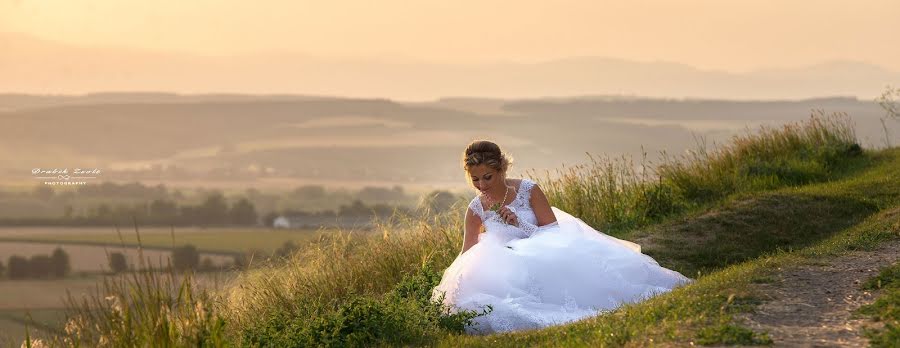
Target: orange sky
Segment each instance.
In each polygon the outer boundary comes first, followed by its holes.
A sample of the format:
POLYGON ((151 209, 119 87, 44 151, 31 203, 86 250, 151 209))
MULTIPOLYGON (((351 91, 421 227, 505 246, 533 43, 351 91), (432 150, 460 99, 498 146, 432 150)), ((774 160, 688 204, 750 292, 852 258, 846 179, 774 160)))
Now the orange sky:
POLYGON ((663 60, 690 64, 700 68, 742 71, 763 67, 794 67, 832 60, 854 60, 877 64, 893 70, 900 70, 900 40, 895 22, 900 18, 900 0, 879 0, 851 2, 826 0, 586 1, 397 0, 323 1, 274 0, 264 1, 204 0, 0 0, 0 31, 20 32, 63 42, 123 46, 214 55, 267 51, 292 51, 322 56, 367 57, 458 63, 500 60, 522 62, 534 62, 573 56, 603 56, 645 61, 663 60))

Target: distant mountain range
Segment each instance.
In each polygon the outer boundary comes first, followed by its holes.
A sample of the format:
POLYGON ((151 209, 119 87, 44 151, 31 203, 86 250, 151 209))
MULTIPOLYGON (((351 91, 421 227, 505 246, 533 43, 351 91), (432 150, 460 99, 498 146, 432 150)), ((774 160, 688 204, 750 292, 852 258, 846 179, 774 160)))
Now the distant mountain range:
POLYGON ((893 144, 900 143, 900 122, 880 123, 884 112, 874 101, 843 97, 782 101, 743 101, 593 96, 525 99, 447 98, 431 102, 399 102, 386 99, 330 98, 284 95, 240 95, 222 94, 182 95, 167 93, 103 93, 78 96, 0 94, 0 187, 37 184, 33 168, 97 168, 103 171, 98 179, 122 182, 138 181, 184 187, 251 187, 285 190, 308 183, 345 187, 351 186, 464 187, 465 182, 459 160, 460 152, 471 139, 495 139, 515 157, 514 176, 531 169, 552 169, 589 160, 585 152, 598 156, 629 154, 639 158, 644 150, 652 161, 661 150, 675 155, 695 146, 701 137, 711 146, 757 125, 773 126, 807 119, 814 108, 828 113, 843 112, 853 117, 859 138, 865 146, 885 144, 885 129, 893 144))
POLYGON ((669 62, 641 62, 599 57, 577 57, 532 64, 504 62, 460 65, 353 59, 326 59, 300 54, 280 53, 228 56, 203 56, 147 51, 118 47, 69 45, 14 33, 0 33, 0 93, 64 94, 112 91, 167 91, 185 93, 297 94, 312 96, 331 96, 421 101, 460 96, 501 98, 567 97, 585 95, 737 99, 798 99, 823 96, 856 96, 867 99, 880 93, 886 84, 900 84, 900 73, 867 63, 851 61, 835 61, 788 69, 768 69, 739 73, 698 69, 689 65, 669 62))

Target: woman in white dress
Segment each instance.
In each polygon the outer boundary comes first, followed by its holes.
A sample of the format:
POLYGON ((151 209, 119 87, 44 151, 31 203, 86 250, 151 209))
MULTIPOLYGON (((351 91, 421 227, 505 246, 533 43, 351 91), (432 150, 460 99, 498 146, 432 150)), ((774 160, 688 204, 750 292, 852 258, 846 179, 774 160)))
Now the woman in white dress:
POLYGON ((624 303, 638 301, 692 281, 679 273, 662 267, 650 257, 641 253, 639 245, 603 234, 571 215, 550 205, 542 190, 532 180, 507 178, 506 173, 511 161, 496 144, 488 141, 475 141, 466 148, 463 157, 463 164, 473 186, 481 193, 472 200, 466 212, 464 239, 461 253, 444 272, 441 282, 433 291, 433 299, 441 299, 454 310, 463 309, 481 311, 488 305, 493 309, 486 315, 476 317, 473 325, 467 328, 468 333, 489 333, 539 328, 580 319, 614 309, 624 303))

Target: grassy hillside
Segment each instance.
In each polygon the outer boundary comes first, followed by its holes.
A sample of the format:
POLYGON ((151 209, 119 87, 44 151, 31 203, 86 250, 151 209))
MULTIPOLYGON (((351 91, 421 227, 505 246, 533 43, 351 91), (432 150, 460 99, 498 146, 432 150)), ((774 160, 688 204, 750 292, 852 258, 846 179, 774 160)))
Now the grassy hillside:
POLYGON ((751 309, 760 300, 749 285, 767 280, 771 270, 858 248, 870 248, 900 233, 900 148, 875 152, 859 149, 850 124, 838 119, 812 119, 796 126, 766 130, 734 140, 730 145, 656 165, 654 175, 632 172, 626 162, 601 160, 538 180, 554 204, 602 230, 637 242, 662 265, 697 278, 697 282, 638 304, 624 306, 612 313, 574 323, 538 330, 487 336, 462 336, 462 327, 476 312, 463 312, 453 315, 428 299, 429 291, 460 250, 462 208, 424 220, 383 223, 381 233, 363 236, 338 232, 295 254, 292 259, 242 274, 224 294, 192 290, 190 277, 170 277, 163 283, 148 275, 120 283, 104 285, 98 295, 72 307, 68 340, 132 345, 295 346, 365 346, 380 345, 509 346, 553 345, 594 346, 647 345, 664 342, 678 345, 731 343, 764 344, 770 341, 766 334, 753 332, 733 320, 734 314, 751 309))
POLYGON ((842 180, 740 196, 707 212, 655 227, 645 233, 643 240, 652 242, 646 251, 664 265, 674 265, 684 271, 707 269, 694 284, 639 304, 625 306, 613 313, 569 325, 528 332, 482 337, 451 336, 439 342, 441 346, 505 346, 516 347, 538 345, 595 346, 644 345, 663 342, 688 343, 765 343, 765 337, 734 324, 732 320, 735 313, 750 310, 761 297, 748 291, 751 284, 766 281, 773 270, 794 264, 813 262, 818 258, 832 256, 849 250, 871 248, 886 240, 900 237, 900 147, 870 155, 866 165, 842 180))

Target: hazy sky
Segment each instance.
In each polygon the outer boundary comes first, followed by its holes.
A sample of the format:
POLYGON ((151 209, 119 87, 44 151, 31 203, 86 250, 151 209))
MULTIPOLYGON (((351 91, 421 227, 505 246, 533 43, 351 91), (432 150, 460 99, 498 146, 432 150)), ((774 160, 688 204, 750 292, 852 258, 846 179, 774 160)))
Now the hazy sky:
POLYGON ((664 60, 689 64, 700 68, 742 71, 763 67, 795 67, 831 60, 858 60, 900 71, 900 41, 896 24, 900 14, 900 0, 837 1, 833 0, 745 0, 673 1, 669 0, 589 1, 393 0, 327 1, 277 0, 257 1, 217 0, 0 0, 0 31, 19 32, 68 43, 111 45, 216 55, 265 51, 290 51, 320 56, 369 57, 455 63, 494 61, 535 62, 574 56, 601 56, 646 61, 664 60))

